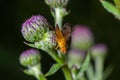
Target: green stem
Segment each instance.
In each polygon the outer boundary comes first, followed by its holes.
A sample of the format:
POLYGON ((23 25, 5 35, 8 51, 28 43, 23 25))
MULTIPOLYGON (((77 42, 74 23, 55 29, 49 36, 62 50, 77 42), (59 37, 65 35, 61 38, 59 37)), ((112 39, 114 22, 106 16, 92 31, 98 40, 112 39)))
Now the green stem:
POLYGON ((75 80, 86 80, 85 74, 83 72, 81 75, 76 77, 75 80))
MULTIPOLYGON (((64 60, 59 57, 58 57, 57 53, 54 52, 56 51, 51 50, 47 50, 47 51, 52 58, 57 62, 61 64, 65 63, 64 62, 64 60)), ((63 72, 65 76, 66 80, 73 80, 71 73, 67 65, 64 65, 62 68, 63 72)))
POLYGON ((96 80, 103 80, 103 62, 104 62, 103 58, 99 57, 98 56, 95 60, 95 64, 96 72, 96 80))
POLYGON ((94 80, 94 73, 92 64, 90 62, 90 65, 89 65, 87 70, 86 71, 87 76, 89 80, 94 80))
POLYGON ((47 80, 43 74, 42 73, 40 68, 40 64, 38 64, 38 65, 30 67, 29 68, 33 74, 33 76, 37 78, 37 80, 47 80))
POLYGON ((78 80, 86 80, 86 79, 84 75, 78 80))
POLYGON ((47 80, 44 75, 40 74, 37 78, 37 80, 47 80))
POLYGON ((61 30, 62 28, 62 24, 63 18, 62 11, 61 13, 62 9, 60 8, 55 8, 55 26, 58 25, 61 30))
POLYGON ((60 57, 59 58, 57 54, 54 50, 47 50, 48 54, 57 62, 61 64, 63 64, 64 60, 63 62, 63 58, 62 60, 60 57))
POLYGON ((73 80, 71 72, 68 67, 67 65, 64 65, 62 68, 64 75, 66 79, 67 80, 73 80))
POLYGON ((72 68, 74 69, 71 69, 71 73, 72 73, 73 80, 76 78, 77 69, 76 68, 72 68))

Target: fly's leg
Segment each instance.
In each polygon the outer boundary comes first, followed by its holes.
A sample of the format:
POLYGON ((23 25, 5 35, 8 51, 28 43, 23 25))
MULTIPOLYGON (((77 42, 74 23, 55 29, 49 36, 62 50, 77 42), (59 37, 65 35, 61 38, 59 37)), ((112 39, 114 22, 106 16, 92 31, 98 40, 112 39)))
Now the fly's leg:
POLYGON ((57 50, 59 48, 58 44, 55 48, 57 50))

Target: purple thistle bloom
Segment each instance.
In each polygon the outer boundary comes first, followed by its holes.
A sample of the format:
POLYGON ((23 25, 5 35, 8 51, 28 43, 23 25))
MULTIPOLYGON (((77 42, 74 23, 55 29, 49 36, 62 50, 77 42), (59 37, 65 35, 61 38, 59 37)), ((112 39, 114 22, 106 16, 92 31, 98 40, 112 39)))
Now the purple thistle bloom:
POLYGON ((107 46, 104 44, 98 44, 94 46, 91 48, 91 53, 93 57, 94 58, 101 57, 105 57, 107 53, 107 46))
POLYGON ((70 68, 75 67, 78 69, 79 69, 84 60, 85 56, 86 56, 86 52, 78 49, 70 49, 68 53, 68 63, 70 68))
POLYGON ((20 58, 20 62, 22 65, 27 67, 28 66, 33 66, 39 64, 40 60, 40 56, 39 51, 38 51, 35 49, 30 49, 28 50, 27 50, 23 52, 22 51, 22 55, 21 53, 19 60, 20 58))
POLYGON ((39 41, 44 33, 48 30, 50 26, 47 20, 45 20, 47 19, 40 15, 36 15, 34 16, 33 16, 29 19, 28 19, 23 23, 21 31, 24 38, 29 42, 34 42, 39 41))
POLYGON ((85 50, 89 48, 90 48, 93 43, 93 35, 90 29, 85 26, 81 25, 77 25, 73 27, 75 28, 74 29, 72 33, 72 42, 71 47, 80 49, 85 50))
POLYGON ((64 7, 67 5, 69 0, 45 0, 46 4, 50 6, 51 7, 55 8, 64 7))

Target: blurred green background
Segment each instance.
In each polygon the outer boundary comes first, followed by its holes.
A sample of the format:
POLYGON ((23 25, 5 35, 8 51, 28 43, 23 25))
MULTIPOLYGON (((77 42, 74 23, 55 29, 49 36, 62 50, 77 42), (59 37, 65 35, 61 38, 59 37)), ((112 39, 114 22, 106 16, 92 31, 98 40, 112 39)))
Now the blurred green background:
MULTIPOLYGON (((50 23, 54 24, 53 22, 53 18, 50 13, 49 11, 49 7, 44 3, 44 0, 1 0, 0 3, 0 49, 0 80, 35 80, 35 78, 26 75, 22 72, 23 68, 19 63, 19 56, 21 52, 29 48, 22 42, 25 41, 22 36, 20 31, 21 29, 21 25, 25 20, 33 15, 38 14, 44 15, 49 21, 50 23)), ((106 66, 111 64, 114 66, 114 70, 111 74, 107 80, 119 80, 120 78, 120 73, 119 75, 120 69, 120 21, 114 18, 114 16, 108 13, 102 6, 99 1, 100 0, 71 0, 67 8, 72 12, 67 16, 65 17, 64 22, 69 22, 73 26, 76 24, 81 24, 86 25, 89 27, 90 27, 94 34, 95 42, 96 43, 104 43, 108 46, 109 50, 109 51, 105 64, 105 68, 106 66)), ((43 57, 42 60, 44 74, 47 71, 54 61, 51 58, 51 57, 46 54, 42 54, 43 57)), ((49 80, 64 80, 64 78, 62 72, 59 70, 56 74, 50 77, 49 78, 48 76, 49 80)))

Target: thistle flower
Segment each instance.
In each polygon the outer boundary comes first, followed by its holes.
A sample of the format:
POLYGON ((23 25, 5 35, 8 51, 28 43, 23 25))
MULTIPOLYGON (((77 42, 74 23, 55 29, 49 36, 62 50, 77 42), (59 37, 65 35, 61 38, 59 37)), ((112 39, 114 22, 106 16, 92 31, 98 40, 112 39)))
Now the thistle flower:
POLYGON ((23 37, 29 42, 32 42, 30 43, 25 43, 28 45, 32 47, 40 49, 45 50, 45 48, 52 48, 56 45, 55 34, 54 32, 49 30, 51 26, 52 25, 49 25, 48 21, 44 17, 40 15, 35 15, 37 16, 33 16, 29 19, 24 22, 26 23, 23 23, 21 32, 22 32, 23 37))
POLYGON ((22 65, 26 67, 30 66, 34 66, 40 63, 40 60, 41 58, 39 53, 40 52, 35 49, 30 49, 28 50, 27 50, 23 52, 22 53, 20 56, 19 60, 20 60, 21 65, 22 65))
POLYGON ((74 28, 74 29, 72 33, 72 40, 71 47, 74 48, 81 49, 82 50, 86 50, 92 46, 93 42, 93 37, 92 33, 89 28, 88 28, 85 26, 80 25, 76 25, 74 28))
POLYGON ((78 69, 79 69, 84 60, 86 53, 87 52, 77 49, 70 49, 68 53, 68 64, 70 68, 74 68, 74 67, 78 69))
POLYGON ((50 6, 50 7, 57 8, 61 8, 65 7, 68 3, 69 0, 45 0, 46 4, 50 6))
POLYGON ((91 48, 91 54, 93 58, 97 58, 100 57, 104 58, 106 56, 107 52, 107 46, 104 44, 98 44, 94 46, 91 48))
POLYGON ((40 15, 35 15, 37 16, 33 16, 29 19, 24 22, 22 26, 22 30, 21 31, 24 38, 29 42, 34 42, 39 41, 42 37, 47 31, 48 29, 49 31, 49 26, 50 26, 47 20, 46 21, 46 17, 45 19, 44 17, 40 15))

